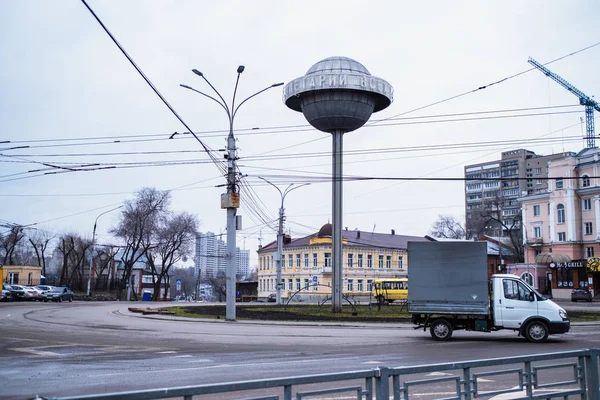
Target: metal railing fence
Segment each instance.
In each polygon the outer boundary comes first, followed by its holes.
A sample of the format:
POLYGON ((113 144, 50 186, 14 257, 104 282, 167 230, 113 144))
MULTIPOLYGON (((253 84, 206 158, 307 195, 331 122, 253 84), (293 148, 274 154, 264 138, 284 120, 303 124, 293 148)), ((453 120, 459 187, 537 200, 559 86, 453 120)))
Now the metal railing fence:
POLYGON ((399 367, 382 367, 357 371, 298 376, 286 378, 275 378, 136 391, 56 398, 56 400, 131 400, 177 398, 191 400, 196 395, 200 399, 221 393, 228 399, 234 399, 234 392, 241 396, 247 391, 262 391, 259 397, 236 397, 245 400, 290 400, 336 398, 323 396, 341 395, 351 393, 359 400, 400 400, 437 398, 467 400, 512 394, 511 399, 526 399, 577 398, 589 400, 600 400, 599 356, 600 349, 587 349, 564 352, 435 364, 399 367), (543 375, 549 371, 555 374, 544 380, 543 375), (417 392, 418 388, 427 389, 425 393, 417 392), (440 392, 431 392, 431 387, 437 388, 440 392), (302 384, 311 386, 302 388, 302 384), (495 382, 491 388, 490 382, 495 382))

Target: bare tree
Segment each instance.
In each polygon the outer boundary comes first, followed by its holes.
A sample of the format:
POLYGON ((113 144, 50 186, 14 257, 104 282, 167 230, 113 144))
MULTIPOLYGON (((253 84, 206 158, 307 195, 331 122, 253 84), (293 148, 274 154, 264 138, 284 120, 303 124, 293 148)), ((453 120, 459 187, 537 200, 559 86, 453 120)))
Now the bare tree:
POLYGON ((466 235, 466 231, 461 222, 457 221, 453 216, 443 215, 438 215, 438 219, 434 223, 431 228, 429 234, 433 236, 438 238, 457 239, 465 239, 466 235))
POLYGON ((62 267, 60 271, 60 276, 59 285, 65 285, 82 290, 84 285, 84 272, 86 264, 86 254, 91 245, 91 240, 85 239, 74 233, 62 235, 59 239, 59 243, 57 247, 62 256, 62 267))
MULTIPOLYGON (((155 248, 148 251, 148 264, 152 270, 154 283, 153 300, 157 300, 160 294, 160 290, 172 266, 191 253, 194 246, 195 235, 197 230, 198 224, 197 218, 193 215, 186 212, 172 216, 168 215, 162 219, 156 235, 158 242, 155 248)), ((163 299, 167 299, 167 290, 168 286, 164 285, 163 299)))
MULTIPOLYGON (((170 202, 170 193, 167 191, 160 191, 154 188, 143 188, 136 195, 135 199, 131 201, 126 201, 118 224, 115 228, 111 229, 111 233, 123 240, 123 252, 122 261, 124 266, 118 291, 117 296, 120 300, 122 293, 131 277, 132 271, 135 264, 147 256, 147 252, 155 246, 154 242, 159 227, 160 221, 164 214, 168 209, 170 202)), ((137 299, 137 295, 133 291, 134 299, 137 299)))
POLYGON ((218 272, 217 275, 213 275, 207 276, 206 280, 213 288, 213 294, 216 295, 218 302, 222 302, 226 297, 226 282, 227 284, 226 275, 222 272, 218 272))
POLYGON ((96 278, 94 286, 94 290, 103 290, 112 289, 111 281, 113 284, 115 279, 114 272, 114 259, 119 247, 111 246, 101 246, 95 248, 92 265, 93 265, 93 274, 96 278))
POLYGON ((10 230, 4 234, 0 234, 0 252, 2 255, 2 265, 16 265, 17 259, 16 261, 15 252, 20 243, 25 237, 22 226, 15 225, 10 227, 10 230))
POLYGON ((46 276, 46 252, 48 249, 48 247, 55 237, 51 234, 46 231, 40 231, 38 230, 27 238, 30 242, 35 252, 37 259, 38 265, 42 267, 41 275, 46 276))

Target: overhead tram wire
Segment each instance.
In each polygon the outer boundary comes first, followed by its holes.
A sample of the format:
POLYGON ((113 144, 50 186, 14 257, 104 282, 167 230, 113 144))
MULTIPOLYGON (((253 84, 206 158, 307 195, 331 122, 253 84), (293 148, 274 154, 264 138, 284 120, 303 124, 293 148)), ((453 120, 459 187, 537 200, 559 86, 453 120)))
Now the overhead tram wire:
MULTIPOLYGON (((524 74, 536 69, 537 68, 533 67, 512 75, 493 82, 465 92, 433 103, 400 113, 392 116, 388 118, 376 121, 366 124, 366 126, 370 126, 411 113, 427 108, 447 102, 488 88, 524 74)), ((596 43, 555 59, 543 64, 547 65, 590 49, 599 45, 600 45, 600 41, 596 43)))
MULTIPOLYGON (((34 140, 22 140, 10 141, 9 144, 32 143, 48 143, 73 142, 75 143, 53 144, 34 146, 30 145, 23 148, 29 149, 77 146, 104 145, 127 143, 135 143, 170 140, 163 134, 149 134, 95 137, 75 138, 65 138, 34 140), (93 141, 88 143, 79 143, 85 140, 93 141), (132 138, 135 140, 121 140, 126 138, 132 138), (142 138, 152 138, 156 139, 139 139, 142 138)), ((406 123, 396 124, 386 124, 386 126, 419 124, 418 120, 411 124, 410 120, 416 120, 445 118, 474 115, 497 114, 564 108, 578 108, 574 113, 580 112, 578 104, 566 105, 493 110, 468 112, 410 117, 396 118, 389 118, 378 120, 373 120, 373 124, 386 121, 407 121, 406 123)), ((257 135, 261 135, 279 133, 296 133, 308 131, 316 131, 309 125, 295 125, 291 126, 287 126, 244 129, 236 129, 236 136, 257 135)), ((529 114, 517 114, 505 116, 494 116, 497 118, 512 118, 522 116, 533 116, 556 115, 553 113, 533 113, 529 114)), ((205 138, 220 138, 223 136, 218 134, 212 135, 206 135, 206 133, 225 132, 212 130, 210 131, 199 131, 194 134, 200 134, 205 138)), ((432 120, 426 123, 449 122, 432 120)), ((463 122, 462 118, 449 121, 463 122)), ((464 120, 479 120, 478 117, 464 120)), ((557 114, 564 113, 557 111, 557 114)), ((480 119, 489 119, 489 117, 480 119)))
MULTIPOLYGON (((374 149, 352 151, 348 151, 346 155, 350 156, 419 151, 419 152, 430 151, 435 151, 483 147, 494 147, 523 144, 527 144, 530 146, 537 146, 558 143, 570 143, 582 140, 580 136, 573 136, 571 137, 521 140, 471 143, 437 145, 420 147, 400 148, 374 149)), ((96 163, 97 167, 72 171, 68 169, 58 171, 42 172, 42 170, 33 170, 17 174, 13 174, 5 176, 0 176, 0 183, 5 182, 33 178, 51 174, 107 169, 124 169, 154 167, 167 167, 185 165, 194 165, 203 164, 210 161, 192 159, 190 160, 180 160, 172 161, 164 160, 139 162, 126 162, 96 163), (40 174, 9 178, 13 176, 41 172, 40 174)), ((241 158, 247 163, 267 160, 271 161, 281 159, 304 159, 311 158, 328 157, 329 155, 322 152, 317 153, 294 153, 275 156, 265 156, 254 159, 250 158, 241 158)), ((428 155, 420 155, 420 157, 439 156, 440 153, 428 155)), ((248 165, 244 165, 245 168, 261 168, 248 165)), ((384 161, 382 160, 366 160, 362 162, 384 161)), ((397 157, 393 159, 413 158, 411 157, 397 157)), ((60 162, 64 165, 68 162, 60 162)), ((28 160, 24 162, 32 162, 28 160)), ((347 163, 354 163, 350 161, 347 163)))
POLYGON ((82 2, 89 11, 116 45, 146 82, 169 109, 188 131, 200 144, 216 166, 222 173, 226 173, 227 169, 224 162, 217 159, 217 157, 213 154, 214 150, 210 149, 204 144, 187 124, 167 101, 137 65, 108 29, 87 3, 85 0, 81 0, 82 2))

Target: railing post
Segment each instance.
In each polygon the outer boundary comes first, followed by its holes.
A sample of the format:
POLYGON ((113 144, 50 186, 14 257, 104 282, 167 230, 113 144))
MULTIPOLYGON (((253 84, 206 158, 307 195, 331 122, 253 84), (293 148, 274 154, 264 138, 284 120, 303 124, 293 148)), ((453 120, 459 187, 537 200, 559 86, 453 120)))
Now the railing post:
MULTIPOLYGON (((463 398, 466 400, 471 400, 472 396, 471 377, 471 375, 470 368, 463 368, 464 389, 463 398)), ((460 391, 460 386, 459 389, 460 391)))
POLYGON ((526 361, 524 364, 525 373, 525 377, 526 383, 525 381, 526 388, 525 386, 527 397, 531 398, 533 394, 533 374, 532 365, 531 361, 526 361))
POLYGON ((389 400, 389 367, 379 367, 378 369, 379 373, 376 377, 376 400, 389 400))
POLYGON ((587 385, 587 398, 590 400, 600 400, 600 395, 599 372, 598 363, 599 359, 600 351, 599 349, 590 349, 589 354, 585 358, 585 377, 587 385))
POLYGON ((285 385, 284 388, 284 392, 283 394, 284 400, 292 400, 292 385, 285 385))

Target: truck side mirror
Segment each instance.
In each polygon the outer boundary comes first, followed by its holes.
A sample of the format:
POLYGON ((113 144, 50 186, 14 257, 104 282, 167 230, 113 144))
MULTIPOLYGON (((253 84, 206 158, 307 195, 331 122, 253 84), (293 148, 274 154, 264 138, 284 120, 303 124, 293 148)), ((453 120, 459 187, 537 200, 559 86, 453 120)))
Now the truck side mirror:
POLYGON ((530 302, 533 302, 535 300, 535 296, 533 292, 530 292, 529 299, 530 302))

